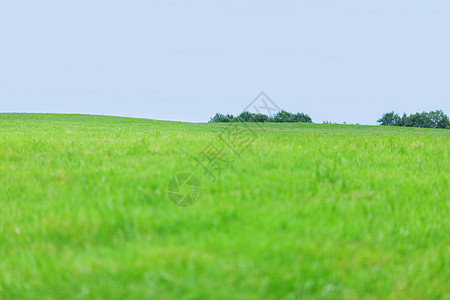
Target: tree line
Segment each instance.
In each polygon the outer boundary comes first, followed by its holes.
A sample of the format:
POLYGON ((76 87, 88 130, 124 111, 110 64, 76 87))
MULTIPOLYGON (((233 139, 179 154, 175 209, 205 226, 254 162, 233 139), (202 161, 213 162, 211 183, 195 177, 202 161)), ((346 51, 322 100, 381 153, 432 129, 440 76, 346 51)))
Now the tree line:
MULTIPOLYGON (((450 118, 441 110, 436 110, 436 111, 417 113, 408 115, 405 113, 401 116, 393 111, 383 114, 381 118, 377 121, 380 125, 389 126, 421 127, 424 128, 443 128, 450 129, 450 118)), ((306 123, 312 123, 312 119, 309 115, 302 113, 294 114, 283 110, 270 117, 264 114, 256 113, 245 111, 238 115, 226 114, 217 113, 211 118, 209 122, 262 122, 285 123, 293 123, 297 122, 306 123)))
POLYGON ((312 120, 309 115, 302 113, 293 114, 283 110, 270 117, 264 114, 258 114, 245 111, 238 115, 239 116, 234 116, 230 114, 225 115, 220 113, 216 113, 214 117, 210 118, 210 122, 263 122, 286 123, 292 123, 297 122, 308 123, 312 123, 312 120))
POLYGON ((435 110, 437 111, 426 112, 411 114, 408 117, 405 113, 401 116, 393 111, 383 114, 381 118, 376 122, 382 125, 389 126, 421 127, 424 128, 443 128, 450 129, 450 121, 448 116, 441 110, 435 110))

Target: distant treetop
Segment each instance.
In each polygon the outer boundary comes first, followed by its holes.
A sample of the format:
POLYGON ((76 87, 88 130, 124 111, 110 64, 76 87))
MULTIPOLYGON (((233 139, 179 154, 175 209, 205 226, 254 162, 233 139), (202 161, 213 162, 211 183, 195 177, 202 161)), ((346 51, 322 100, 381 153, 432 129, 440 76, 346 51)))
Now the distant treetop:
POLYGON ((235 117, 235 116, 229 114, 225 115, 220 113, 215 113, 217 114, 211 118, 209 122, 264 122, 287 123, 301 122, 304 123, 312 123, 312 119, 307 114, 301 113, 293 114, 283 110, 271 117, 266 116, 268 115, 252 113, 247 111, 242 112, 241 114, 235 117))
POLYGON ((434 128, 445 128, 450 129, 450 121, 448 116, 441 110, 435 110, 437 111, 425 112, 412 114, 408 116, 404 113, 401 117, 393 111, 383 114, 381 118, 376 122, 382 125, 389 126, 400 126, 411 127, 434 128))

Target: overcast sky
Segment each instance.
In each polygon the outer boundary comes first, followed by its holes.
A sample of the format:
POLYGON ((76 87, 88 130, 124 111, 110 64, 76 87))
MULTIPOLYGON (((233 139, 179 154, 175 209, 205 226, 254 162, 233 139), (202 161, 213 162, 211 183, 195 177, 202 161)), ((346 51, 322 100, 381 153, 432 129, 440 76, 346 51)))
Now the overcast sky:
POLYGON ((383 112, 394 110, 400 113, 440 109, 450 114, 450 1, 394 1, 390 0, 366 1, 225 0, 206 1, 168 0, 75 0, 6 0, 0 2, 0 112, 47 112, 99 114, 197 122, 206 121, 216 112, 237 114, 263 90, 281 107, 292 112, 306 112, 319 124, 323 121, 374 124, 383 112))

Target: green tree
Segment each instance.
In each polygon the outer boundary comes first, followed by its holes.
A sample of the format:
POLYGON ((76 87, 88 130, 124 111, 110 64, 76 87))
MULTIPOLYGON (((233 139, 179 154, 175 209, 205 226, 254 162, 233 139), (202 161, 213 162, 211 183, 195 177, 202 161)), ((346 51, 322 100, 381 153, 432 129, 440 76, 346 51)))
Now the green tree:
POLYGON ((230 122, 230 120, 229 116, 226 116, 220 113, 216 113, 216 115, 215 116, 211 118, 209 122, 230 122))
POLYGON ((270 118, 266 115, 262 114, 252 114, 252 115, 249 120, 249 122, 267 122, 269 119, 270 118))
POLYGON ((380 123, 380 125, 389 126, 395 126, 397 121, 398 122, 400 121, 400 117, 392 111, 392 112, 387 113, 383 114, 381 118, 378 121, 377 119, 377 123, 380 123))
POLYGON ((246 111, 242 112, 237 118, 240 120, 238 121, 244 122, 248 122, 252 116, 252 113, 248 112, 249 111, 246 111))
POLYGON ((312 120, 309 115, 302 113, 297 113, 294 118, 294 121, 297 122, 312 123, 312 120))
POLYGON ((450 121, 448 116, 441 110, 437 110, 429 113, 429 117, 433 124, 433 128, 445 128, 450 125, 450 121))
POLYGON ((285 122, 294 122, 295 120, 295 115, 284 110, 282 110, 274 115, 272 119, 274 120, 272 121, 278 123, 285 122))

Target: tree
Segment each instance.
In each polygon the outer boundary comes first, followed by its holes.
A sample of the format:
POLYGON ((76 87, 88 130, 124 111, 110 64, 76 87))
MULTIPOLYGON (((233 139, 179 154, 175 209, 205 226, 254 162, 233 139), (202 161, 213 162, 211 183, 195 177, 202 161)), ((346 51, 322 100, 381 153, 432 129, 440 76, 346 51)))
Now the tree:
POLYGON ((441 110, 436 110, 436 111, 417 113, 407 116, 405 112, 402 117, 401 117, 393 112, 385 113, 377 122, 381 124, 381 125, 392 126, 420 127, 425 128, 445 128, 450 127, 450 121, 448 116, 441 110))
POLYGON ((428 113, 424 111, 420 115, 419 121, 420 119, 420 126, 418 127, 429 128, 436 128, 434 127, 434 123, 431 119, 429 113, 428 113))
POLYGON ((377 119, 377 123, 380 123, 380 125, 389 126, 395 126, 396 121, 399 122, 400 118, 399 116, 392 111, 392 112, 387 113, 383 114, 381 118, 378 121, 377 119))
POLYGON ((249 121, 252 116, 252 113, 248 112, 249 111, 245 111, 243 112, 237 117, 241 122, 245 122, 249 121))
POLYGON ((252 115, 248 121, 249 122, 267 122, 269 119, 270 118, 266 115, 262 114, 252 114, 252 115))
POLYGON ((216 113, 216 115, 215 116, 211 118, 209 122, 230 122, 230 120, 229 116, 226 116, 220 113, 216 113))
POLYGON ((245 111, 240 114, 236 117, 230 114, 224 115, 220 113, 216 113, 216 115, 211 118, 209 122, 279 122, 277 123, 284 122, 297 122, 312 123, 312 119, 309 115, 302 113, 293 114, 283 110, 273 116, 269 118, 267 115, 258 113, 258 114, 245 111))
POLYGON ((433 123, 433 127, 436 128, 445 128, 450 125, 450 121, 448 116, 444 114, 445 113, 441 110, 437 110, 429 113, 429 117, 430 119, 433 123))
POLYGON ((273 116, 273 122, 279 123, 282 122, 294 122, 295 118, 296 117, 292 114, 286 111, 282 110, 273 116))
POLYGON ((302 113, 297 113, 294 118, 295 122, 301 122, 308 123, 312 123, 312 120, 309 115, 302 113))
POLYGON ((404 126, 408 127, 412 127, 417 125, 418 123, 419 114, 417 112, 416 114, 412 114, 407 117, 406 117, 405 121, 404 126))
POLYGON ((396 121, 396 125, 394 126, 405 126, 405 121, 407 117, 406 113, 403 113, 402 117, 401 117, 396 121))

